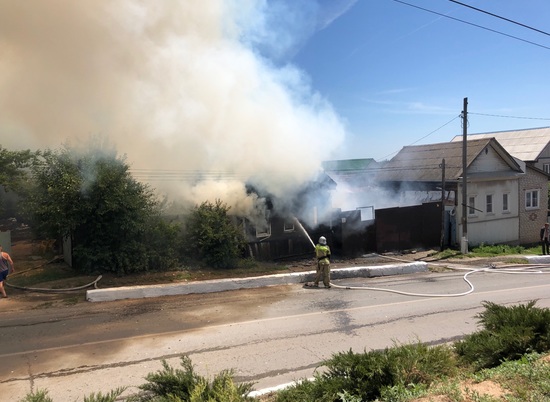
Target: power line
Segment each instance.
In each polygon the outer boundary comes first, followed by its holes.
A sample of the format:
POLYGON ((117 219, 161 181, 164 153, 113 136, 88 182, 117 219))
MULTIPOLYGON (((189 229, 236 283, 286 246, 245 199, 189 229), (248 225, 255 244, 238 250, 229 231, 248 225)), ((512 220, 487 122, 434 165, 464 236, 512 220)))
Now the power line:
POLYGON ((505 118, 524 119, 529 120, 546 120, 550 121, 550 118, 534 117, 526 117, 514 116, 504 115, 488 114, 480 113, 468 112, 468 114, 470 114, 484 116, 496 117, 505 118))
POLYGON ((550 50, 550 47, 546 46, 524 39, 499 31, 466 21, 441 13, 408 3, 400 0, 392 0, 395 2, 415 8, 434 14, 450 19, 470 25, 482 29, 495 33, 514 39, 527 43, 543 48, 550 50))
MULTIPOLYGON (((457 119, 461 117, 461 115, 457 115, 459 116, 456 116, 452 119, 438 128, 429 133, 412 143, 407 146, 409 146, 413 145, 426 138, 438 131, 444 127, 451 123, 457 119)), ((390 156, 400 151, 398 150, 399 151, 395 151, 383 157, 382 159, 385 159, 390 156)))
POLYGON ((546 32, 518 22, 498 15, 472 6, 455 0, 448 0, 452 2, 463 6, 474 10, 480 12, 484 13, 489 15, 512 23, 543 34, 550 36, 550 33, 546 32))

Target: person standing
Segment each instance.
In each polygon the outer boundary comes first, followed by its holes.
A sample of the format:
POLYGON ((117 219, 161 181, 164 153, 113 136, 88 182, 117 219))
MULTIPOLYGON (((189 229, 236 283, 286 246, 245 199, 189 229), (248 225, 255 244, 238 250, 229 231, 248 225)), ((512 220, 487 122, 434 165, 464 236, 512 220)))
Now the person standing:
POLYGON ((322 280, 325 288, 330 288, 330 259, 331 253, 325 237, 321 236, 319 239, 319 243, 315 246, 315 250, 317 262, 317 268, 316 277, 313 286, 318 288, 320 280, 322 280))
POLYGON ((0 247, 0 292, 4 298, 8 298, 4 288, 4 282, 8 275, 10 273, 14 272, 14 265, 12 260, 8 253, 3 251, 1 244, 0 247))
POLYGON ((550 254, 549 247, 550 243, 549 238, 550 231, 549 228, 549 224, 548 222, 543 225, 540 231, 540 236, 542 247, 542 254, 545 255, 550 254))

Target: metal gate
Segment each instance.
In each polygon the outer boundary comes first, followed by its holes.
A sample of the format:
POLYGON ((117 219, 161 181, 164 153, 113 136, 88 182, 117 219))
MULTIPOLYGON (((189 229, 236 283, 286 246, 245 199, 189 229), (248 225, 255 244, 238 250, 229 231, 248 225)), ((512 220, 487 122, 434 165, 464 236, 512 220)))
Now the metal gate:
POLYGON ((426 248, 439 247, 441 239, 442 227, 441 203, 435 202, 415 206, 391 208, 376 210, 376 233, 377 253, 392 251, 418 248, 426 248))

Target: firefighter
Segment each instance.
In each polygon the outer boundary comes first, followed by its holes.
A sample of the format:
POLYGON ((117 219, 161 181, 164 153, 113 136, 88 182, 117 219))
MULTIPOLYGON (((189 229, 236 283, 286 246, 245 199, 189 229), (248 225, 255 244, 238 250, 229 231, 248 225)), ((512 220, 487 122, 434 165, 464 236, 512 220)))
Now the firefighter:
POLYGON ((321 278, 326 289, 331 288, 330 281, 330 260, 331 252, 325 237, 321 236, 319 239, 319 243, 315 246, 315 251, 317 263, 317 271, 315 280, 313 286, 318 288, 321 278))

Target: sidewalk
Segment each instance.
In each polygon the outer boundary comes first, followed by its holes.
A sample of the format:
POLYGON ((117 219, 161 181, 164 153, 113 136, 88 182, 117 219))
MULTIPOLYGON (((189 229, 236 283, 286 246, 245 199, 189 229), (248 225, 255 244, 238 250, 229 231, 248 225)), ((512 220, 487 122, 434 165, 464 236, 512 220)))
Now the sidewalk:
MULTIPOLYGON (((315 271, 300 272, 243 278, 213 280, 171 284, 111 288, 101 289, 91 289, 86 292, 86 300, 91 302, 110 301, 126 299, 147 298, 174 295, 180 295, 202 293, 209 293, 241 289, 280 285, 304 283, 314 281, 315 271)), ((331 269, 331 279, 339 279, 361 277, 374 277, 407 274, 427 271, 428 264, 424 262, 411 262, 386 265, 331 269)))

